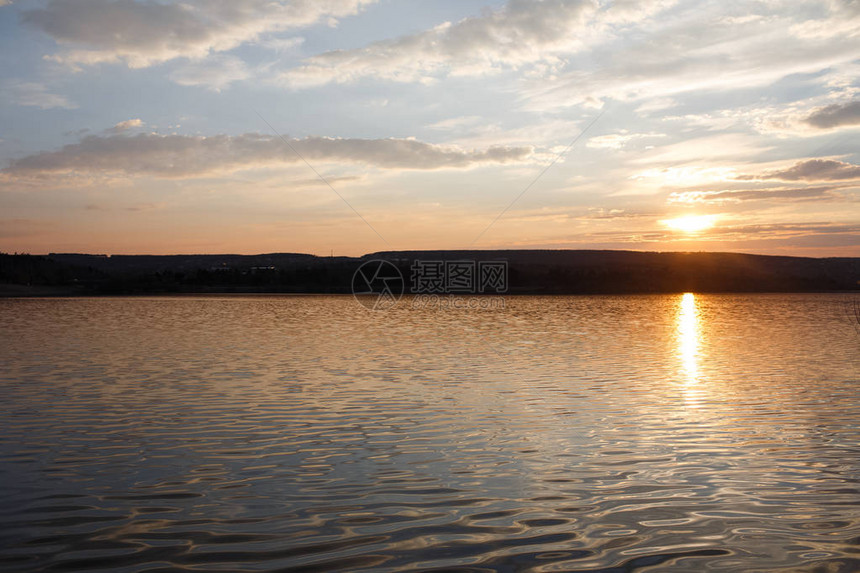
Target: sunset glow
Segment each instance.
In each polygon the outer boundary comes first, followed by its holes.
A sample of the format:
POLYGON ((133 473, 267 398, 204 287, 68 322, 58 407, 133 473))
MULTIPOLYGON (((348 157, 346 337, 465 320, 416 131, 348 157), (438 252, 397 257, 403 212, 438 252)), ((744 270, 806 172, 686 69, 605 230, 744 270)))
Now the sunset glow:
POLYGON ((690 215, 662 221, 661 222, 671 229, 688 233, 697 233, 713 227, 718 217, 714 215, 708 215, 694 216, 690 215))
POLYGON ((139 254, 291 252, 352 257, 384 250, 528 249, 689 250, 813 256, 860 256, 860 176, 857 36, 860 14, 849 2, 627 2, 568 0, 441 0, 406 4, 374 0, 300 1, 111 0, 0 0, 0 252, 139 254))

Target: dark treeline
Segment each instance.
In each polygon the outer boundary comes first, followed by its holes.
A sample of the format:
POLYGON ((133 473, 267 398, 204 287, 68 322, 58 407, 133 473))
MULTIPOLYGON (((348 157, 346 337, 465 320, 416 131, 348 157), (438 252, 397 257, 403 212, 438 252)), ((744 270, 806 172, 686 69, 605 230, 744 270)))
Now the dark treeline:
POLYGON ((808 292, 860 290, 860 258, 823 258, 783 257, 726 253, 660 253, 621 251, 523 251, 414 251, 374 253, 360 257, 317 257, 312 255, 287 253, 259 255, 175 255, 171 256, 55 254, 45 256, 0 254, 0 295, 105 295, 195 293, 350 293, 353 273, 363 263, 373 259, 387 259, 400 269, 409 291, 412 264, 416 260, 450 260, 505 261, 508 266, 508 292, 512 294, 559 294, 701 292, 808 292))
POLYGON ((358 266, 355 258, 321 258, 309 255, 278 254, 253 256, 233 255, 129 256, 114 256, 71 254, 53 254, 45 256, 0 254, 0 295, 93 295, 268 292, 281 293, 349 293, 353 273, 358 266))

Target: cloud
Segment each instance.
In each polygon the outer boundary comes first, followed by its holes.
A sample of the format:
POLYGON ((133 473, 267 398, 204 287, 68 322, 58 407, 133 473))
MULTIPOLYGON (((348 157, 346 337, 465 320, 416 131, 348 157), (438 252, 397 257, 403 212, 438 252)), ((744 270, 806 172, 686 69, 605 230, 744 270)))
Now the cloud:
MULTIPOLYGON (((814 222, 759 224, 719 225, 708 230, 706 235, 698 239, 698 244, 709 243, 715 247, 725 249, 730 241, 733 246, 761 252, 762 247, 769 245, 783 245, 789 249, 788 254, 798 256, 797 248, 834 247, 848 247, 860 245, 860 225, 855 224, 814 222)), ((629 244, 659 243, 676 251, 676 240, 688 244, 689 237, 681 237, 669 231, 650 231, 623 229, 582 233, 544 244, 544 248, 570 247, 574 245, 586 245, 589 249, 598 245, 602 248, 627 248, 629 244)), ((528 247, 535 248, 532 242, 528 247)))
POLYGON ((453 75, 482 74, 503 69, 516 69, 524 65, 541 63, 547 72, 564 64, 561 55, 576 52, 590 43, 607 23, 634 20, 662 6, 662 2, 618 2, 603 8, 594 0, 512 0, 498 10, 486 11, 479 16, 467 18, 455 23, 447 22, 415 34, 373 43, 358 49, 331 51, 308 58, 303 65, 283 72, 280 79, 295 89, 334 83, 344 83, 367 77, 403 82, 427 82, 438 76, 453 75))
POLYGON ((856 224, 817 222, 810 222, 806 223, 784 223, 753 225, 744 225, 719 227, 709 230, 709 234, 713 235, 734 236, 779 237, 790 237, 824 235, 839 235, 846 234, 851 235, 853 239, 860 239, 856 233, 860 233, 860 225, 856 224))
POLYGON ((860 125, 860 99, 846 103, 840 104, 833 104, 818 108, 811 113, 804 121, 810 125, 822 129, 829 129, 842 126, 860 125))
POLYGON ((700 204, 716 204, 771 200, 800 201, 825 201, 844 200, 844 197, 834 192, 842 187, 824 186, 818 187, 790 188, 785 187, 758 189, 696 191, 688 191, 672 192, 667 199, 668 203, 700 204))
POLYGON ((462 116, 450 118, 428 125, 426 128, 443 131, 457 131, 459 130, 473 128, 485 122, 486 120, 480 116, 471 115, 473 116, 462 116))
MULTIPOLYGON (((822 72, 839 75, 857 59, 857 37, 860 26, 857 15, 844 12, 835 5, 802 1, 797 2, 717 3, 681 2, 671 9, 660 12, 658 17, 646 17, 636 22, 632 30, 609 26, 585 57, 568 58, 565 66, 524 83, 523 98, 534 111, 556 110, 561 106, 579 105, 591 98, 627 101, 663 101, 696 91, 709 98, 720 92, 749 90, 758 86, 769 86, 789 76, 822 72), (823 27, 820 36, 801 35, 795 24, 812 20, 823 27)), ((647 106, 641 113, 649 113, 647 106)))
POLYGON ((677 101, 671 98, 665 97, 661 98, 654 98, 646 101, 638 107, 636 108, 635 113, 642 115, 647 115, 666 110, 678 105, 677 101))
POLYGON ((227 55, 216 55, 201 61, 188 63, 176 69, 169 75, 169 79, 180 85, 187 86, 204 86, 214 91, 219 91, 228 87, 231 83, 249 78, 251 74, 244 62, 235 56, 227 55))
POLYGON ((364 78, 401 82, 431 83, 450 76, 479 76, 508 71, 517 71, 519 93, 527 110, 540 112, 609 99, 628 101, 651 98, 656 108, 643 107, 640 113, 649 113, 672 104, 669 98, 687 92, 741 90, 772 84, 790 75, 840 69, 857 59, 857 13, 838 4, 767 2, 738 4, 661 1, 625 2, 600 2, 596 0, 511 0, 502 7, 454 23, 448 22, 416 33, 355 48, 330 51, 307 58, 298 66, 283 71, 273 80, 294 89, 355 82, 364 78))
POLYGON ((692 204, 697 203, 716 204, 771 200, 786 201, 841 201, 852 200, 838 191, 856 188, 854 181, 860 179, 860 166, 829 159, 815 159, 797 162, 787 169, 772 170, 757 174, 743 174, 730 176, 723 179, 727 181, 767 181, 771 180, 792 181, 835 182, 829 185, 798 187, 783 186, 746 189, 687 190, 672 192, 667 199, 669 203, 681 203, 692 204))
POLYGON ((588 140, 587 147, 599 149, 612 149, 616 150, 621 149, 631 142, 635 140, 646 138, 654 138, 665 137, 665 134, 655 133, 627 133, 625 129, 621 131, 622 132, 593 137, 588 140))
POLYGON ((310 162, 358 163, 386 169, 408 169, 427 170, 447 168, 465 168, 485 164, 500 164, 525 160, 534 153, 532 147, 506 147, 500 146, 470 150, 421 142, 413 139, 349 139, 314 137, 290 140, 289 145, 277 137, 257 134, 200 136, 144 134, 133 135, 86 136, 77 143, 67 145, 56 151, 44 152, 16 159, 0 173, 13 177, 35 177, 69 173, 76 174, 107 173, 161 177, 193 177, 259 167, 269 167, 300 162, 290 144, 310 162))
POLYGON ((55 108, 68 109, 74 109, 79 107, 62 95, 51 93, 46 85, 36 82, 13 80, 4 85, 2 91, 5 99, 17 105, 24 106, 37 107, 41 109, 51 109, 55 108))
POLYGON ((142 120, 138 119, 129 119, 116 124, 108 131, 112 133, 120 133, 128 130, 134 128, 141 127, 145 124, 142 120))
POLYGON ((631 212, 621 209, 589 208, 587 214, 577 218, 588 220, 603 220, 630 219, 653 216, 650 214, 635 212, 631 212))
POLYGON ((834 181, 860 179, 860 166, 844 162, 826 159, 813 159, 799 162, 787 169, 771 171, 756 175, 741 175, 736 178, 740 180, 765 179, 775 179, 789 181, 807 180, 814 181, 834 181))
POLYGON ((289 37, 287 38, 270 38, 263 40, 260 44, 261 46, 279 53, 289 52, 293 51, 304 43, 305 39, 304 37, 289 37))
POLYGON ((24 23, 48 34, 67 50, 51 56, 54 60, 72 65, 84 65, 121 61, 134 68, 144 67, 182 57, 201 58, 211 53, 228 51, 244 43, 257 40, 262 34, 269 34, 293 28, 305 27, 319 22, 353 15, 376 0, 187 0, 183 2, 157 2, 153 0, 52 0, 42 8, 23 11, 21 16, 24 23))
POLYGON ((633 163, 650 165, 658 163, 663 163, 667 165, 679 165, 685 163, 695 165, 700 163, 704 157, 712 160, 721 159, 744 160, 773 148, 769 141, 762 141, 762 138, 742 133, 726 132, 705 132, 700 136, 692 135, 686 138, 648 151, 635 159, 633 163))

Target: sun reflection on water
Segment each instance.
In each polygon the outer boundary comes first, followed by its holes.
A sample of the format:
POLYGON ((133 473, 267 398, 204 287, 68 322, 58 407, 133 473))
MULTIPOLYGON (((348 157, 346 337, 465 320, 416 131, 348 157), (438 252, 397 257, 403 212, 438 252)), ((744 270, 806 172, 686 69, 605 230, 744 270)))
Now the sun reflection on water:
POLYGON ((700 322, 696 298, 693 293, 686 293, 681 297, 677 318, 678 342, 678 351, 681 361, 685 383, 688 389, 686 393, 689 401, 696 401, 698 393, 690 388, 699 382, 698 364, 700 337, 699 332, 700 322))

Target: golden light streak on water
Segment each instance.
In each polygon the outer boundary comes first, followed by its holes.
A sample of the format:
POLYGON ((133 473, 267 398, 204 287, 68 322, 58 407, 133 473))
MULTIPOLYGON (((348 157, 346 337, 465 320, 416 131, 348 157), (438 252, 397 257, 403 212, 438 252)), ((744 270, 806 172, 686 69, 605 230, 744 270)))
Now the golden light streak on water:
POLYGON ((685 387, 684 393, 688 406, 696 406, 700 399, 701 389, 697 388, 699 381, 699 372, 698 365, 700 341, 700 319, 695 295, 691 293, 684 293, 680 301, 677 317, 678 343, 678 352, 681 362, 685 387))

